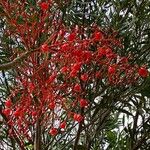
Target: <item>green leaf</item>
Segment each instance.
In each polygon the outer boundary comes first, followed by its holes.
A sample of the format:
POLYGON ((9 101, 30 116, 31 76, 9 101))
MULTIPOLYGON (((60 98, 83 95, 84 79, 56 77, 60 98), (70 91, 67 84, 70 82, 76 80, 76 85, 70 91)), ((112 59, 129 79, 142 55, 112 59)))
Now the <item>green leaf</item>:
POLYGON ((145 84, 141 91, 141 93, 142 95, 147 97, 150 98, 150 77, 148 77, 145 82, 145 84))
POLYGON ((26 22, 24 21, 22 16, 18 16, 17 21, 18 24, 24 24, 26 22))

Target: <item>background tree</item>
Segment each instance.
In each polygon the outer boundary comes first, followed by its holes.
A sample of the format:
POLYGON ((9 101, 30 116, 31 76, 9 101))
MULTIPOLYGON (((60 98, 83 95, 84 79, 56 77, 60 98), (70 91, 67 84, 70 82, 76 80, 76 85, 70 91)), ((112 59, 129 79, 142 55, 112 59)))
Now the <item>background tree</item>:
MULTIPOLYGON (((114 47, 114 51, 121 56, 128 56, 129 63, 135 65, 146 65, 149 69, 149 25, 150 27, 149 20, 149 1, 145 0, 139 1, 141 2, 128 0, 120 1, 116 0, 106 1, 70 1, 66 3, 60 1, 48 2, 50 10, 47 7, 46 3, 41 3, 43 5, 35 1, 6 1, 1 0, 1 49, 0 54, 1 62, 0 69, 2 70, 1 79, 1 107, 4 108, 4 103, 14 87, 20 88, 18 79, 24 79, 28 73, 28 69, 24 69, 33 66, 39 69, 39 76, 44 76, 48 70, 42 66, 39 68, 37 66, 43 64, 39 61, 52 58, 49 56, 40 54, 39 49, 43 42, 49 45, 53 45, 57 39, 58 33, 61 29, 70 34, 74 28, 75 24, 81 26, 80 33, 78 33, 81 39, 92 36, 94 31, 92 27, 96 29, 97 25, 101 27, 100 30, 106 38, 114 36, 119 39, 122 38, 121 40, 123 47, 114 47), (44 20, 43 17, 45 11, 50 11, 49 15, 50 16, 46 16, 49 20, 44 20), (24 17, 20 12, 24 12, 25 10, 28 15, 24 17), (32 64, 35 58, 36 63, 32 64), (61 26, 63 22, 66 26, 61 26), (45 27, 44 21, 47 23, 45 27), (20 37, 24 37, 23 41, 20 37), (41 21, 43 19, 43 26, 41 21), (13 8, 19 8, 16 10, 13 8), (50 5, 55 4, 51 7, 50 5)), ((67 121, 67 128, 65 132, 53 137, 44 131, 40 133, 42 138, 42 149, 115 149, 129 149, 133 150, 140 149, 149 149, 149 105, 149 77, 143 81, 141 78, 136 85, 122 87, 106 85, 106 81, 99 81, 100 86, 102 86, 102 91, 95 97, 93 96, 92 89, 90 89, 91 84, 89 84, 89 90, 91 90, 88 96, 92 104, 89 109, 85 114, 89 121, 87 125, 81 124, 73 124, 71 120, 67 121)), ((7 119, 1 109, 2 119, 1 123, 2 129, 2 149, 7 144, 15 150, 18 145, 23 149, 32 149, 35 141, 39 143, 36 139, 35 131, 39 134, 39 128, 34 127, 29 131, 32 131, 33 139, 31 141, 23 139, 23 143, 27 146, 22 145, 19 135, 8 138, 9 127, 7 123, 7 119)), ((18 94, 13 101, 14 105, 20 99, 18 94)), ((47 51, 47 45, 43 45, 43 52, 47 51)), ((90 48, 94 51, 96 48, 96 44, 90 48)), ((32 91, 32 84, 26 85, 32 91)), ((62 114, 63 118, 66 118, 66 114, 62 114)), ((69 101, 66 105, 70 106, 69 101)), ((59 68, 62 65, 58 64, 59 68)), ((20 95, 22 94, 20 90, 20 95)))

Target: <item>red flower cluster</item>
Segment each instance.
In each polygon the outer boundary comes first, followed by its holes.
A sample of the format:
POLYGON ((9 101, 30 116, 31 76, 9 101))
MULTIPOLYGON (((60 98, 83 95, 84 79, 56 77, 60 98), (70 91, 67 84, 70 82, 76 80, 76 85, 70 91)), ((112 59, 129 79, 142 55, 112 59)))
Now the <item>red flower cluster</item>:
MULTIPOLYGON (((33 75, 30 79, 26 76, 20 77, 20 85, 23 89, 23 93, 21 94, 20 98, 16 104, 12 104, 11 100, 7 100, 5 104, 5 108, 2 112, 12 121, 11 125, 16 124, 19 132, 23 134, 23 131, 29 127, 29 124, 34 124, 39 117, 43 119, 42 124, 48 124, 48 123, 52 125, 56 118, 62 120, 62 119, 58 114, 62 112, 66 112, 67 119, 72 119, 78 123, 82 123, 86 119, 86 115, 80 112, 81 109, 85 110, 85 109, 89 108, 93 101, 92 99, 88 100, 89 93, 89 89, 94 93, 96 92, 95 87, 97 80, 104 80, 106 85, 110 84, 113 86, 133 85, 131 84, 137 82, 140 77, 145 78, 149 75, 147 68, 143 67, 134 66, 130 65, 127 58, 118 56, 117 54, 113 52, 113 47, 117 46, 119 45, 105 43, 106 39, 101 32, 95 32, 93 36, 88 39, 80 39, 77 33, 72 32, 68 37, 60 37, 61 41, 58 40, 54 45, 44 44, 40 47, 41 51, 39 52, 50 54, 51 57, 47 60, 47 59, 42 58, 40 64, 36 63, 34 57, 30 58, 28 63, 34 66, 31 68, 22 68, 24 73, 28 74, 30 71, 30 76, 33 75), (97 44, 97 48, 92 49, 92 45, 97 44)), ((52 127, 49 131, 50 135, 54 136, 60 133, 59 130, 66 130, 66 121, 60 123, 59 129, 52 127)), ((19 93, 20 95, 20 90, 15 90, 16 92, 12 95, 16 98, 19 93)))
MULTIPOLYGON (((49 131, 49 134, 53 136, 56 136, 58 134, 59 130, 56 128, 52 127, 49 131)), ((63 121, 62 123, 61 121, 59 128, 64 130, 65 129, 67 125, 65 121, 63 121)))

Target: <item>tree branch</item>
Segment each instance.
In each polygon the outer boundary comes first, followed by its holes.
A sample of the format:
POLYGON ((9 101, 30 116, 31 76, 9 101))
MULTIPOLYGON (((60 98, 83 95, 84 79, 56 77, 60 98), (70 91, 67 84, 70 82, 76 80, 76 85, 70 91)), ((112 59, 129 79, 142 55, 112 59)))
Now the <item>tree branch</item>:
POLYGON ((35 131, 36 129, 35 133, 34 146, 34 150, 41 150, 41 132, 40 119, 38 119, 36 124, 36 128, 35 131))
POLYGON ((26 58, 33 52, 36 50, 31 50, 33 51, 28 51, 24 53, 20 56, 16 58, 10 62, 6 63, 0 65, 0 70, 7 70, 17 67, 18 64, 20 63, 26 58))

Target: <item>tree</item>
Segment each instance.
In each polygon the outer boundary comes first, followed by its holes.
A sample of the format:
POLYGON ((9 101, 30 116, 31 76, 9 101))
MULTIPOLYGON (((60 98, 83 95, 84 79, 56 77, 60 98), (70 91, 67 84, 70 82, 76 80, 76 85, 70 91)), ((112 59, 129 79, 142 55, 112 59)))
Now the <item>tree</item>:
POLYGON ((141 2, 117 1, 104 2, 94 1, 69 1, 66 3, 59 1, 48 1, 44 2, 32 1, 4 1, 0 1, 2 30, 1 37, 2 41, 1 46, 1 61, 0 70, 2 70, 2 94, 1 98, 2 110, 1 108, 2 121, 1 126, 8 128, 2 130, 3 132, 2 137, 12 149, 33 149, 37 150, 44 149, 72 149, 76 150, 81 149, 139 149, 148 149, 149 127, 149 113, 147 93, 146 91, 149 80, 147 66, 150 60, 142 58, 150 54, 146 51, 148 46, 147 28, 149 24, 144 25, 141 31, 141 20, 133 22, 133 26, 129 28, 125 18, 131 19, 135 19, 129 15, 135 9, 141 7, 143 12, 143 17, 149 7, 146 1, 141 2), (130 4, 132 8, 123 7, 123 4, 130 4), (134 33, 127 38, 125 34, 130 32, 134 33), (125 16, 119 12, 126 10, 125 16), (138 48, 138 53, 134 50, 138 48), (128 122, 129 118, 133 122, 128 122), (100 11, 100 14, 94 15, 100 11), (107 13, 108 7, 110 12, 107 13))

